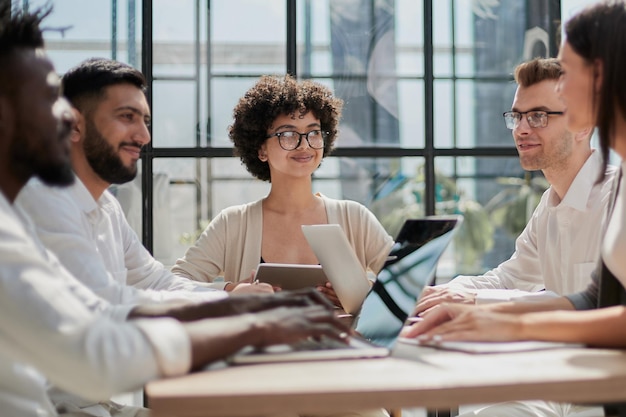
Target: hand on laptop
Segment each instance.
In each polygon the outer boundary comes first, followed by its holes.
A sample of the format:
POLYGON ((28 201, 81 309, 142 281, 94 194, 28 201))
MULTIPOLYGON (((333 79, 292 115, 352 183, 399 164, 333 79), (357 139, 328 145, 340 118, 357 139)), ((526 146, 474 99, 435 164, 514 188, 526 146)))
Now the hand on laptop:
POLYGON ((476 293, 470 290, 464 290, 443 285, 441 286, 429 286, 425 287, 422 293, 414 311, 414 315, 419 315, 440 304, 445 302, 450 303, 471 304, 475 304, 476 293))
POLYGON ((263 312, 256 315, 258 326, 265 330, 262 340, 253 346, 262 347, 275 344, 292 344, 304 339, 318 339, 327 338, 347 343, 347 337, 352 334, 351 328, 338 319, 332 312, 320 305, 297 308, 281 307, 263 312))
POLYGON ((432 309, 424 315, 422 320, 402 330, 401 337, 417 338, 421 341, 426 342, 457 341, 472 341, 497 342, 522 340, 522 325, 519 315, 507 313, 499 313, 492 311, 487 307, 483 308, 474 306, 444 303, 432 309))
POLYGON ((400 336, 407 338, 419 338, 425 340, 430 340, 437 332, 439 326, 454 319, 460 313, 472 307, 452 304, 441 304, 431 308, 422 315, 422 320, 417 321, 413 324, 403 329, 400 336))
POLYGON ((190 339, 192 358, 192 368, 197 369, 215 360, 224 358, 247 346, 261 348, 272 345, 291 344, 307 339, 328 338, 346 343, 351 331, 348 327, 341 323, 328 308, 320 305, 312 305, 305 307, 281 307, 263 311, 255 314, 247 314, 222 318, 201 320, 185 323, 185 329, 190 339))

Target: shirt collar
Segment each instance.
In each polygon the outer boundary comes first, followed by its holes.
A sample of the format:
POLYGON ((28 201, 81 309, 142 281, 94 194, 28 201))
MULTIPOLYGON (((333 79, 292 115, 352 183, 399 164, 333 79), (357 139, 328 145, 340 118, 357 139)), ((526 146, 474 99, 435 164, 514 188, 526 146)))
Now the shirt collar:
POLYGON ((83 212, 88 213, 92 212, 98 208, 98 203, 93 197, 77 175, 75 177, 75 181, 73 185, 71 185, 69 191, 72 195, 76 203, 80 208, 83 212))
POLYGON ((564 197, 560 202, 554 190, 550 187, 550 195, 548 201, 549 207, 563 206, 567 206, 582 212, 586 210, 590 194, 598 178, 602 164, 602 159, 600 153, 592 149, 592 153, 577 174, 564 197))

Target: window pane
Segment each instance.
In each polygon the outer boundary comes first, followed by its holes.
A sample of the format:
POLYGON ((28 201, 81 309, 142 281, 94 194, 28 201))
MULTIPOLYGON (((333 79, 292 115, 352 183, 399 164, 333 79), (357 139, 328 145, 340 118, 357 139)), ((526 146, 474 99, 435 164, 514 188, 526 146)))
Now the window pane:
MULTIPOLYGON (((335 0, 314 1, 300 0, 297 4, 301 18, 298 22, 298 69, 300 77, 317 79, 330 86, 338 97, 345 101, 341 127, 341 141, 337 146, 348 147, 399 143, 399 130, 398 117, 399 111, 396 55, 395 2, 372 2, 368 0, 345 1, 335 0)), ((405 36, 410 29, 403 25, 405 36)), ((413 25, 412 30, 419 30, 419 25, 413 25)), ((411 59, 403 61, 410 67, 411 59)), ((409 13, 409 19, 415 19, 415 15, 409 13)), ((402 2, 406 9, 408 3, 402 2)))
POLYGON ((210 28, 212 72, 222 73, 247 74, 284 73, 286 62, 286 16, 285 3, 272 0, 231 0, 227 1, 212 1, 210 13, 210 28))
MULTIPOLYGON (((32 10, 38 7, 51 3, 53 7, 53 11, 46 19, 43 26, 47 52, 54 64, 57 72, 63 73, 83 60, 93 57, 111 57, 139 68, 141 60, 141 0, 118 0, 115 11, 116 19, 112 18, 113 14, 112 3, 107 1, 62 0, 64 1, 28 0, 28 7, 32 10)), ((23 2, 13 1, 16 5, 21 6, 23 2)))
MULTIPOLYGON (((420 79, 412 80, 406 80, 398 81, 398 97, 399 105, 398 110, 399 118, 398 118, 401 147, 410 148, 421 148, 425 147, 424 128, 424 81, 420 79)), ((392 138, 387 138, 387 141, 383 135, 379 141, 384 144, 390 144, 394 142, 392 138)))
POLYGON ((458 273, 469 274, 481 273, 496 266, 511 256, 514 250, 514 241, 524 228, 539 200, 548 185, 540 172, 530 173, 522 171, 518 158, 505 158, 441 157, 435 159, 437 178, 436 198, 438 214, 457 212, 463 214, 465 218, 463 228, 456 239, 458 273), (521 191, 528 189, 533 191, 528 193, 521 191))
POLYGON ((525 26, 527 19, 526 7, 528 2, 522 2, 515 0, 503 0, 499 2, 477 2, 470 0, 455 0, 455 44, 458 56, 456 71, 456 75, 469 77, 484 76, 508 78, 514 66, 522 60, 525 26))
POLYGON ((233 122, 233 110, 240 97, 242 97, 248 89, 252 87, 258 78, 243 77, 239 78, 216 78, 211 79, 211 112, 210 116, 211 126, 210 146, 214 147, 231 147, 232 143, 228 137, 228 128, 233 122))
MULTIPOLYGON (((446 97, 454 97, 454 102, 447 103, 456 110, 454 137, 446 134, 449 129, 443 122, 435 125, 435 146, 444 147, 446 142, 438 142, 440 136, 450 144, 452 137, 456 138, 456 146, 460 148, 497 147, 514 146, 511 137, 511 131, 506 128, 502 119, 502 113, 510 109, 516 88, 515 84, 508 81, 498 82, 485 82, 465 80, 459 80, 454 85, 454 94, 450 92, 453 85, 440 82, 435 84, 436 91, 441 91, 441 106, 445 107, 446 97)), ((440 97, 436 94, 436 104, 439 104, 440 97)))
POLYGON ((195 123, 196 118, 194 102, 196 87, 195 82, 183 81, 154 81, 153 86, 153 98, 152 123, 153 147, 184 147, 195 146, 195 123))
POLYGON ((437 1, 433 2, 433 44, 434 53, 433 62, 433 69, 435 77, 452 76, 452 52, 453 47, 452 40, 452 31, 456 29, 452 25, 452 13, 450 1, 446 0, 442 1, 437 1))
POLYGON ((194 72, 194 67, 197 60, 195 55, 196 29, 197 29, 195 0, 153 0, 153 72, 155 77, 166 75, 182 75, 191 76, 194 72))

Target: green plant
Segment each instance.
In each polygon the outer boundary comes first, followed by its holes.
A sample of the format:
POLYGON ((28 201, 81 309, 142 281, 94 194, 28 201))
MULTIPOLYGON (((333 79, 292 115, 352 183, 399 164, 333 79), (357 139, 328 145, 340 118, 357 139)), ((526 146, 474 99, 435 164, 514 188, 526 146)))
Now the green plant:
MULTIPOLYGON (((482 268, 481 264, 483 255, 492 248, 494 228, 489 216, 480 203, 466 197, 453 180, 436 171, 435 176, 436 183, 435 194, 436 214, 463 214, 464 221, 454 240, 457 273, 478 273, 482 268)), ((415 176, 411 178, 406 177, 400 173, 391 176, 379 189, 369 206, 390 234, 395 236, 406 219, 424 217, 424 176, 423 167, 419 166, 415 176)))
POLYGON ((530 219, 534 210, 539 202, 543 193, 544 193, 550 185, 544 177, 537 177, 531 178, 530 172, 526 172, 524 178, 513 178, 509 177, 497 179, 497 183, 505 186, 505 188, 493 197, 485 206, 485 210, 490 216, 495 226, 502 227, 511 237, 517 237, 523 230, 530 219))

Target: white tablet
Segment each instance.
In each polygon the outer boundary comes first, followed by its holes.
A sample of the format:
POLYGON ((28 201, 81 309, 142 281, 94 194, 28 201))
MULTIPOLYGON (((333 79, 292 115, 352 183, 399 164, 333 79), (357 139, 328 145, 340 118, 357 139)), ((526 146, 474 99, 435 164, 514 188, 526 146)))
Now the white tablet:
POLYGON ((268 263, 259 263, 255 276, 255 280, 269 284, 275 287, 279 287, 284 290, 293 290, 308 287, 312 287, 323 286, 328 280, 320 265, 294 264, 268 263))

